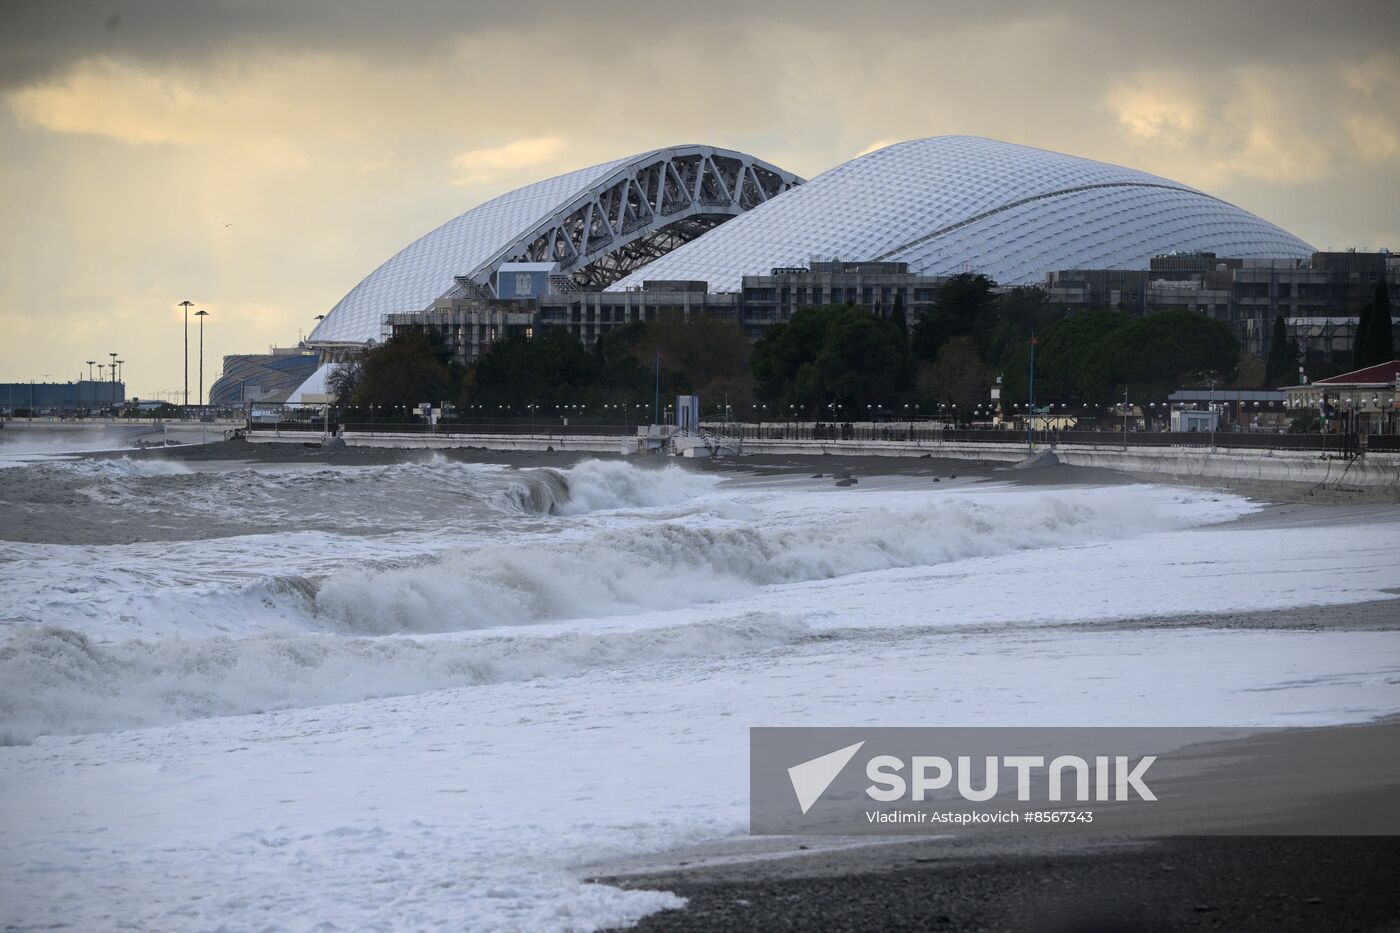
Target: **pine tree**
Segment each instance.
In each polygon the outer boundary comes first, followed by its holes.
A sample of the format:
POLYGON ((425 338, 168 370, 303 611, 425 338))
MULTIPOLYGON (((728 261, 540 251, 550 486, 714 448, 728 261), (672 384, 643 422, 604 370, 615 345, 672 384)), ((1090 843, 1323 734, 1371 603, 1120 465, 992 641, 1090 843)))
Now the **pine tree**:
POLYGON ((1288 338, 1285 315, 1280 312, 1276 317, 1270 342, 1267 350, 1265 372, 1265 386, 1276 386, 1284 379, 1295 364, 1295 357, 1290 356, 1290 342, 1288 338))

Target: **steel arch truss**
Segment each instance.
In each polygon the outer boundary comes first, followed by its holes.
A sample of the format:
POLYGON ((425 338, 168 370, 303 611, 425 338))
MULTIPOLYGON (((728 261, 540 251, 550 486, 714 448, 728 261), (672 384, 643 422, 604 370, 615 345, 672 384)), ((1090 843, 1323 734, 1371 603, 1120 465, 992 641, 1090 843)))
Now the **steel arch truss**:
POLYGON ((495 291, 495 271, 504 262, 558 262, 560 273, 571 278, 577 287, 602 288, 718 225, 761 204, 803 181, 798 177, 743 153, 701 146, 661 149, 623 165, 535 228, 531 229, 465 278, 495 291))

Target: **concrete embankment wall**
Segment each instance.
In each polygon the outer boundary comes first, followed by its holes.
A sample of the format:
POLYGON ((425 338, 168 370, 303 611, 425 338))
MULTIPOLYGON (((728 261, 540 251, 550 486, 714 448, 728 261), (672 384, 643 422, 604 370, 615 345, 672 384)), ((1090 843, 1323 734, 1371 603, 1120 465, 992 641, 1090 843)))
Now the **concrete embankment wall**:
POLYGON ((115 421, 86 420, 82 421, 34 420, 6 420, 0 430, 0 450, 34 447, 37 451, 50 448, 59 453, 66 448, 81 449, 118 449, 149 445, 159 445, 166 441, 189 444, 223 441, 232 430, 242 427, 242 422, 218 422, 212 423, 121 420, 115 421))
MULTIPOLYGON (((1400 453, 1376 453, 1355 461, 1323 456, 1319 451, 1270 449, 1141 447, 1128 449, 1085 445, 1061 445, 1052 449, 1059 461, 1069 465, 1105 468, 1131 473, 1245 484, 1292 484, 1388 491, 1400 499, 1400 453)), ((744 442, 744 454, 788 456, 921 457, 1013 463, 1026 458, 1024 446, 1005 443, 806 440, 753 440, 744 442)), ((540 434, 530 435, 488 435, 362 434, 350 432, 344 438, 349 445, 418 448, 474 447, 495 450, 544 450, 618 453, 632 440, 631 436, 540 434)), ((253 433, 250 441, 295 443, 315 440, 317 435, 253 433)))
MULTIPOLYGON (((443 434, 368 432, 345 432, 341 436, 348 446, 421 449, 475 448, 502 451, 543 451, 549 449, 557 451, 574 451, 617 454, 623 452, 623 445, 635 441, 631 436, 613 435, 555 435, 542 432, 535 434, 443 434)), ((254 443, 281 443, 285 444, 320 443, 323 436, 317 432, 291 432, 255 431, 247 434, 247 440, 254 443)))
POLYGON ((1136 473, 1153 473, 1185 478, 1204 478, 1259 482, 1309 483, 1330 486, 1379 487, 1400 491, 1400 454, 1379 453, 1356 459, 1323 456, 1317 451, 1246 449, 1161 448, 1127 451, 1068 444, 1054 450, 1060 461, 1071 465, 1101 467, 1136 473))
MULTIPOLYGON (((1245 483, 1287 483, 1391 490, 1400 498, 1400 453, 1380 453, 1354 460, 1323 456, 1320 451, 1296 450, 1220 448, 1117 448, 1087 445, 1060 445, 1050 448, 1060 463, 1179 478, 1214 479, 1245 483)), ((924 443, 837 441, 746 441, 743 451, 755 454, 829 454, 849 456, 917 456, 997 462, 1019 462, 1027 457, 1026 447, 1002 443, 924 443)))

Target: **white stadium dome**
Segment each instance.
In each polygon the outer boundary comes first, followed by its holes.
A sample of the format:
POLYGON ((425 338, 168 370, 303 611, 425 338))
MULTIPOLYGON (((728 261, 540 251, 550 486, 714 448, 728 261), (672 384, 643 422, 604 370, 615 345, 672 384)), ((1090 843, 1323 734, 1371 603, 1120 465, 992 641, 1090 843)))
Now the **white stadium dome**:
POLYGON ((932 275, 979 271, 1003 285, 1042 283, 1047 272, 1063 269, 1147 269, 1152 256, 1168 252, 1205 250, 1233 258, 1308 258, 1314 248, 1286 231, 1246 211, 1183 184, 1131 169, 1053 152, 976 137, 943 136, 898 143, 846 162, 616 281, 610 289, 638 288, 646 279, 707 281, 711 291, 738 291, 743 275, 766 274, 773 267, 805 266, 811 259, 906 261, 913 272, 932 275))
POLYGON ((507 262, 545 263, 580 288, 634 289, 648 279, 706 281, 711 291, 736 291, 743 277, 820 260, 905 261, 913 272, 931 275, 978 271, 1005 285, 1039 283, 1054 269, 1146 269, 1152 256, 1175 251, 1208 251, 1231 258, 1308 258, 1314 248, 1286 231, 1248 212, 1191 187, 1137 170, 981 137, 943 136, 898 143, 846 162, 805 183, 797 176, 743 153, 699 145, 671 146, 585 168, 509 192, 468 211, 413 242, 355 286, 306 339, 325 351, 379 340, 386 314, 425 310, 440 298, 495 295, 497 269, 507 262))

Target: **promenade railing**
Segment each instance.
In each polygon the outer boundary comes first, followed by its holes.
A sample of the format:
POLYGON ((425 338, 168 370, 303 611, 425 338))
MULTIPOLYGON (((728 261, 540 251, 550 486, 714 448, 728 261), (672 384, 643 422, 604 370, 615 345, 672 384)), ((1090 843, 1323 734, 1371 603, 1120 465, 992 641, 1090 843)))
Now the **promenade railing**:
MULTIPOLYGON (((1030 437, 1036 446, 1077 445, 1111 448, 1200 448, 1309 450, 1347 454, 1363 450, 1400 453, 1400 435, 1371 435, 1367 437, 1334 433, 1295 434, 1254 431, 1179 432, 1145 431, 1035 430, 1030 437)), ((248 428, 255 433, 319 435, 329 429, 363 433, 434 435, 636 436, 640 425, 619 420, 570 420, 567 424, 551 419, 480 420, 468 419, 443 420, 434 425, 420 418, 408 418, 344 421, 305 409, 295 414, 287 411, 277 418, 253 419, 248 428)), ((751 423, 705 421, 703 428, 740 442, 801 442, 921 444, 940 443, 1027 445, 1028 437, 1026 430, 987 428, 955 428, 920 422, 858 423, 789 422, 751 423)))

